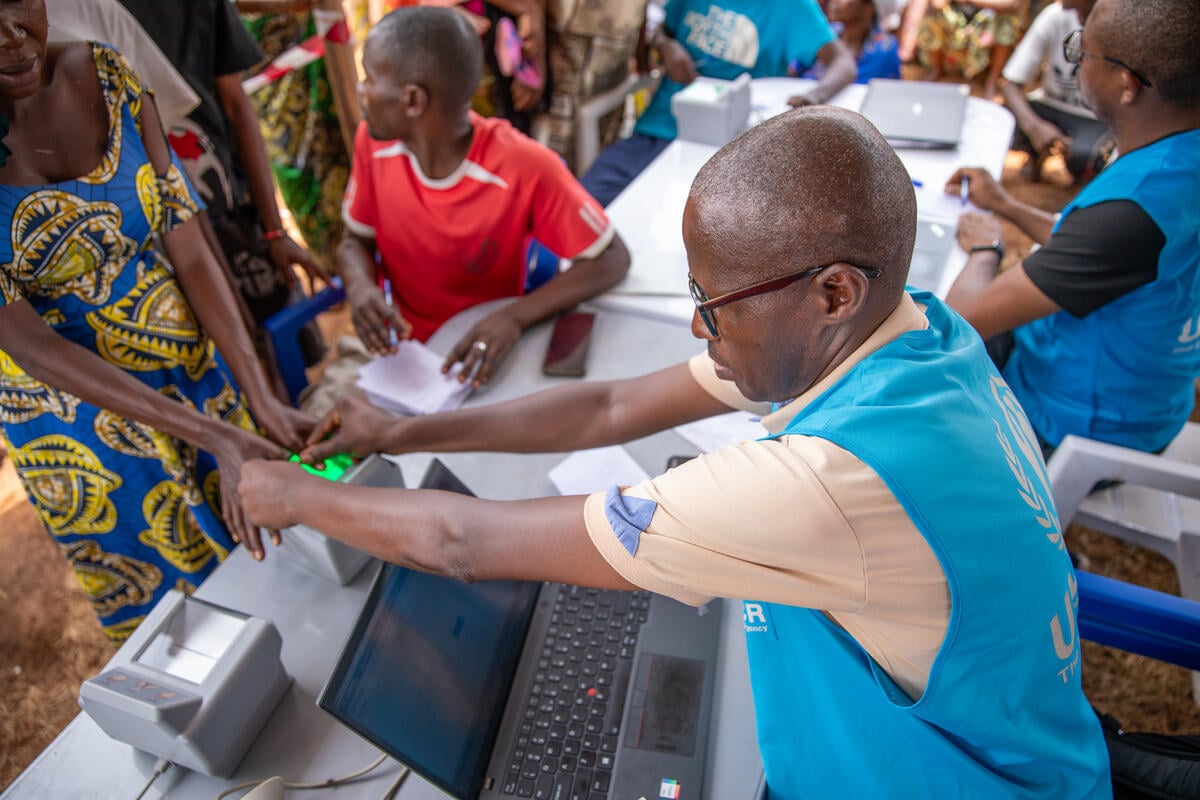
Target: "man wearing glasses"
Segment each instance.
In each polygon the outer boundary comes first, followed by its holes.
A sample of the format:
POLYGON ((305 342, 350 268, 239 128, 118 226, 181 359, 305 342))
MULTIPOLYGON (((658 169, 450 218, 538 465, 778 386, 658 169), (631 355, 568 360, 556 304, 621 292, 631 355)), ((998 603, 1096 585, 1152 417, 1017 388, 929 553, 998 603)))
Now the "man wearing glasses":
POLYGON ((1200 18, 1190 0, 1098 0, 1083 30, 1072 33, 1063 44, 1064 57, 1076 66, 1084 102, 1112 129, 1120 155, 1056 217, 1014 200, 982 170, 969 168, 956 172, 947 188, 956 191, 965 177, 974 204, 1009 219, 1042 246, 1019 264, 996 275, 1003 250, 1000 224, 991 215, 968 214, 959 219, 958 243, 971 252, 967 267, 946 298, 984 337, 1030 419, 1046 453, 1070 433, 1154 453, 1166 447, 1186 423, 1194 403, 1194 380, 1200 371, 1200 99, 1200 18))
POLYGON ((418 418, 399 419, 348 400, 323 421, 303 457, 317 460, 335 452, 478 451, 554 452, 613 444, 739 407, 759 410, 769 436, 707 453, 644 483, 584 496, 498 502, 420 491, 360 491, 309 477, 296 466, 256 462, 246 467, 238 491, 252 521, 272 530, 303 522, 394 562, 468 580, 515 578, 623 589, 642 587, 697 606, 716 596, 743 599, 759 741, 772 800, 812 797, 1110 798, 1107 755, 1099 726, 1081 691, 1073 576, 1048 492, 1044 466, 1027 422, 971 327, 930 294, 904 292, 915 237, 916 203, 910 178, 893 150, 863 117, 835 107, 813 107, 772 118, 723 148, 698 174, 684 210, 683 231, 696 309, 691 329, 708 350, 684 364, 628 381, 579 383, 505 403, 418 418))

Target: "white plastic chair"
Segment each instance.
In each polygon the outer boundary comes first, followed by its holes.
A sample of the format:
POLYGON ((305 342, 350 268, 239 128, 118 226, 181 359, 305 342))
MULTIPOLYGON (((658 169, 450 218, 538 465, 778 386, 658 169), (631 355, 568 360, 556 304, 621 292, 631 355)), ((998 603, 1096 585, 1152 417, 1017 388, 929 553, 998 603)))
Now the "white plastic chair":
POLYGON ((577 175, 583 175, 599 155, 600 147, 600 118, 624 103, 628 96, 642 89, 656 89, 661 79, 661 72, 655 71, 648 74, 631 74, 623 82, 612 88, 591 97, 579 105, 576 112, 575 129, 575 171, 577 175))
MULTIPOLYGON (((1064 527, 1071 521, 1159 553, 1172 562, 1178 574, 1181 597, 1200 602, 1200 500, 1200 425, 1189 423, 1161 456, 1072 436, 1066 436, 1049 461, 1048 470, 1056 504, 1064 527), (1118 485, 1092 493, 1091 488, 1098 482, 1107 480, 1123 481, 1118 485)), ((1200 672, 1193 672, 1194 696, 1200 704, 1200 672)))

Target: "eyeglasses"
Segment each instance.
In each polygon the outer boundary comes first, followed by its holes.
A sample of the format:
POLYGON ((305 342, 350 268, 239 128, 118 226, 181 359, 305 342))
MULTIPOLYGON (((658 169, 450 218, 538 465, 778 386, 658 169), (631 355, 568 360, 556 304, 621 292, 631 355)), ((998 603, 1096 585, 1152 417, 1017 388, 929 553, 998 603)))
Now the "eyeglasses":
POLYGON ((1140 73, 1121 60, 1105 55, 1082 50, 1082 29, 1076 29, 1065 38, 1062 45, 1063 56, 1068 62, 1074 65, 1077 71, 1084 55, 1100 59, 1126 70, 1140 83, 1149 89, 1154 85, 1140 73))
MULTIPOLYGON (((765 281, 710 299, 689 274, 688 279, 689 289, 699 315, 711 335, 715 337, 719 335, 717 329, 715 320, 711 312, 715 308, 750 297, 777 291, 805 278, 816 274, 833 264, 827 264, 805 269, 776 278, 765 281)), ((880 276, 880 271, 874 268, 855 266, 871 280, 880 276)))

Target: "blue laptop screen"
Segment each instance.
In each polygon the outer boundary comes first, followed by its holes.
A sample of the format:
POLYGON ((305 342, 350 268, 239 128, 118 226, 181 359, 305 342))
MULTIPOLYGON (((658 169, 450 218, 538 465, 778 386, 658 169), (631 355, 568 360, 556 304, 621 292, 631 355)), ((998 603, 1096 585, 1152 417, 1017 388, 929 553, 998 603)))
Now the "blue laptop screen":
MULTIPOLYGON (((320 700, 320 706, 349 727, 456 798, 477 798, 540 585, 536 583, 493 581, 470 584, 387 565, 382 570, 320 700)), ((437 461, 422 486, 455 489, 459 486, 437 484, 439 468, 456 484, 457 480, 437 461)))

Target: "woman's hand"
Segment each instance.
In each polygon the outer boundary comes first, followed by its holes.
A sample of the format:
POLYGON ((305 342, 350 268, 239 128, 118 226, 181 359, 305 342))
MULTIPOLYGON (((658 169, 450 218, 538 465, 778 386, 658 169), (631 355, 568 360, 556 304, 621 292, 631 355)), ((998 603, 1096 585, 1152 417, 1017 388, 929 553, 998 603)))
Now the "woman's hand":
POLYGON ((358 396, 348 395, 339 400, 335 407, 319 422, 309 436, 307 446, 299 453, 303 462, 315 465, 336 454, 349 454, 357 458, 362 458, 380 450, 381 433, 390 427, 404 424, 405 419, 380 409, 358 396))
POLYGON ((500 364, 516 344, 522 334, 522 328, 506 309, 502 309, 478 321, 471 329, 452 349, 442 367, 442 372, 447 374, 456 362, 462 362, 462 367, 458 375, 460 381, 471 379, 473 389, 488 383, 500 364))
POLYGON ((298 453, 305 445, 309 436, 318 423, 314 416, 285 404, 274 396, 270 397, 254 405, 251 410, 255 420, 263 429, 272 441, 292 452, 298 453))
MULTIPOLYGON (((246 517, 238 491, 243 463, 255 459, 283 460, 288 457, 287 451, 267 439, 232 425, 221 423, 210 445, 205 448, 216 458, 220 477, 220 498, 222 515, 234 541, 244 544, 252 557, 261 561, 265 555, 258 528, 246 517)), ((272 534, 273 542, 279 543, 278 532, 272 534)))
POLYGON ((330 283, 330 276, 313 258, 311 254, 289 237, 285 231, 268 241, 268 250, 270 258, 276 270, 290 288, 295 282, 295 275, 292 269, 292 265, 299 265, 309 277, 312 282, 319 280, 325 284, 330 283))

